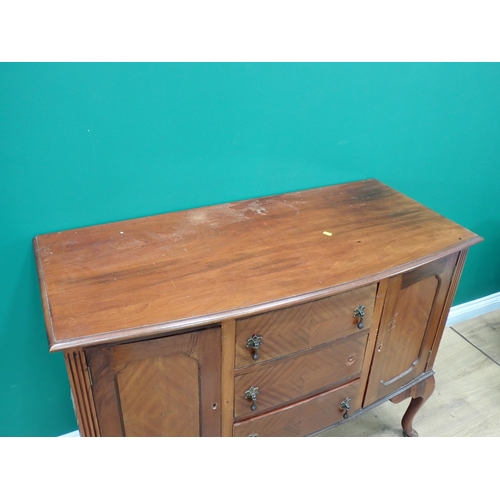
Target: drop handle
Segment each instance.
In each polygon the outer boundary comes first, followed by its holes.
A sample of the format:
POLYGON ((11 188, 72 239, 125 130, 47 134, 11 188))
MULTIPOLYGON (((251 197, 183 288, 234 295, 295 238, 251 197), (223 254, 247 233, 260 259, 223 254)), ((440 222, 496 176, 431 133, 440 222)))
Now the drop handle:
POLYGON ((358 325, 357 325, 359 329, 363 329, 364 327, 364 321, 365 311, 366 307, 364 305, 360 305, 354 309, 354 317, 359 319, 358 320, 358 325))
POLYGON ((351 398, 347 397, 340 403, 340 407, 339 405, 340 410, 345 410, 345 414, 344 412, 343 417, 345 419, 349 418, 349 414, 348 413, 350 409, 351 398))
POLYGON ((252 401, 252 404, 250 408, 252 412, 253 411, 257 410, 256 400, 259 393, 259 388, 257 387, 251 387, 245 391, 245 399, 248 399, 252 401))
POLYGON ((252 349, 253 353, 252 357, 254 361, 258 360, 259 359, 259 355, 258 351, 259 347, 263 344, 262 336, 256 335, 256 334, 247 340, 247 348, 252 349))

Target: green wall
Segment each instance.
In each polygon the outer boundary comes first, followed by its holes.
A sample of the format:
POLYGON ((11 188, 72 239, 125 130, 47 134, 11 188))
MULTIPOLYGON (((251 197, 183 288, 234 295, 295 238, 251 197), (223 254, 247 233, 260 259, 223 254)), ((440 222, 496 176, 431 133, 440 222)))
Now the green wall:
POLYGON ((0 342, 0 436, 57 436, 76 429, 62 354, 48 354, 31 239, 37 234, 146 215, 373 177, 386 183, 485 237, 485 242, 471 249, 455 305, 500 291, 500 64, 302 64, 0 64, 0 342))

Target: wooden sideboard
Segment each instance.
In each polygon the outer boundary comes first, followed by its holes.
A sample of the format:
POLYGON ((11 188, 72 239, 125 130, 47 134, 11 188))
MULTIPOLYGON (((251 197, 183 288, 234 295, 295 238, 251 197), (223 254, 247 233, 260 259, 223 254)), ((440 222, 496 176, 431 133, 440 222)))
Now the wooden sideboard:
POLYGON ((433 364, 469 247, 483 239, 374 179, 36 236, 34 246, 50 350, 64 353, 81 436, 303 436, 317 434, 388 400, 396 402, 411 398, 402 422, 404 435, 417 436, 412 424, 415 414, 434 389, 433 364))

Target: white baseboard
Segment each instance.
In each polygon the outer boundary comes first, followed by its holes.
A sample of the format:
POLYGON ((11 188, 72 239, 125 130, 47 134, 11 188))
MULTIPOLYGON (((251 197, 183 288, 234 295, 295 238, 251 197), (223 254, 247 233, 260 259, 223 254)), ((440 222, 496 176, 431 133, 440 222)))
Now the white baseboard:
MULTIPOLYGON (((446 324, 448 326, 464 321, 495 310, 500 309, 500 292, 472 301, 466 303, 451 307, 449 315, 446 324)), ((80 431, 76 430, 60 436, 58 437, 80 437, 80 431)))
POLYGON ((60 437, 64 438, 67 437, 80 437, 80 434, 78 430, 77 430, 70 432, 63 435, 57 436, 60 437))
POLYGON ((500 309, 500 292, 494 294, 472 301, 459 305, 451 307, 446 326, 450 326, 498 309, 500 309))

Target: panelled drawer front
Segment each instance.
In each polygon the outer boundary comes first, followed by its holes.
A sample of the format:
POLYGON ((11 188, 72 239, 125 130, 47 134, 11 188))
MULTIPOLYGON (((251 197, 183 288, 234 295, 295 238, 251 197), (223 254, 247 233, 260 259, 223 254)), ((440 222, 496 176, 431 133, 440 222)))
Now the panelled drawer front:
POLYGON ((365 306, 365 312, 362 329, 366 331, 370 328, 376 292, 377 284, 373 284, 368 286, 304 304, 237 320, 236 327, 235 368, 249 366, 265 361, 277 358, 335 340, 360 331, 358 325, 359 319, 354 316, 354 310, 360 305, 365 306), (262 337, 262 343, 255 351, 249 341, 253 336, 262 337), (254 359, 256 353, 258 358, 254 359))
POLYGON ((257 417, 237 423, 233 426, 233 432, 236 437, 252 436, 267 437, 295 437, 306 436, 321 431, 343 419, 346 410, 341 409, 341 403, 348 397, 350 401, 349 415, 358 410, 361 404, 360 382, 357 380, 351 383, 313 397, 282 409, 257 417))
POLYGON ((235 377, 235 418, 248 417, 279 405, 319 392, 323 389, 357 378, 360 374, 367 340, 368 332, 364 331, 351 336, 302 353, 258 366, 235 377), (258 388, 258 394, 255 401, 256 409, 251 409, 253 401, 245 398, 245 393, 252 388, 258 388))

